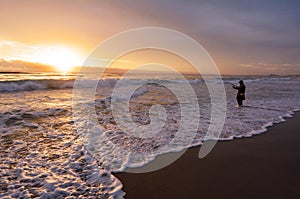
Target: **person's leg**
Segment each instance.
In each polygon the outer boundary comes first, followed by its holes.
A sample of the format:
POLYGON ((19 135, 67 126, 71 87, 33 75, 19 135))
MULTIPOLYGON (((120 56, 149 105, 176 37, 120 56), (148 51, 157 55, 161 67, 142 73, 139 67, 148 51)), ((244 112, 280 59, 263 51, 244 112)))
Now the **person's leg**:
POLYGON ((237 99, 238 105, 239 107, 242 106, 242 100, 238 98, 237 99))

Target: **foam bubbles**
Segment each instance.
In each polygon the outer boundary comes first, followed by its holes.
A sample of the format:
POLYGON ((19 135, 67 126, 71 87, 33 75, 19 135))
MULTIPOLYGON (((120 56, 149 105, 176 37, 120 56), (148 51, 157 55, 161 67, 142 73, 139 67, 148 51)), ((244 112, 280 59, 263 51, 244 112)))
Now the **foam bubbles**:
MULTIPOLYGON (((143 166, 154 159, 158 154, 158 148, 165 147, 163 152, 178 151, 184 147, 192 146, 184 143, 185 137, 181 137, 169 146, 179 128, 180 108, 177 100, 171 93, 158 86, 146 85, 136 90, 131 99, 130 106, 131 119, 139 126, 149 124, 153 118, 157 117, 166 122, 161 131, 154 136, 150 135, 143 139, 132 136, 120 130, 116 124, 111 112, 111 100, 110 95, 117 80, 113 78, 102 82, 107 86, 96 91, 96 100, 88 102, 94 105, 97 113, 97 119, 104 131, 94 135, 95 144, 85 147, 81 138, 74 128, 74 120, 72 116, 72 89, 54 89, 32 90, 26 93, 20 90, 32 89, 29 85, 26 89, 20 84, 12 87, 11 91, 20 86, 19 92, 1 92, 0 129, 0 194, 0 198, 19 197, 38 197, 42 198, 65 197, 88 197, 123 198, 122 183, 110 172, 118 172, 128 168, 143 166), (131 157, 130 152, 141 153, 152 153, 151 156, 131 157), (114 145, 101 142, 100 136, 106 136, 114 145), (158 111, 162 105, 165 110, 165 115, 158 111), (115 145, 124 148, 122 152, 116 150, 115 145), (113 167, 108 167, 107 162, 114 162, 113 167), (95 153, 90 153, 93 149, 95 153)), ((241 108, 236 108, 236 91, 232 89, 230 84, 226 85, 227 101, 227 116, 220 140, 230 140, 236 138, 248 137, 265 132, 267 128, 275 123, 284 121, 284 117, 291 117, 294 110, 300 110, 300 78, 296 77, 288 78, 271 78, 244 79, 247 87, 245 106, 241 108)), ((210 99, 205 84, 200 80, 192 80, 190 82, 197 95, 200 108, 200 123, 192 145, 201 145, 206 134, 210 118, 210 99)), ((67 88, 73 88, 70 80, 52 84, 51 88, 57 88, 65 84, 70 84, 67 88)), ((236 82, 238 78, 229 78, 228 81, 236 82)), ((9 83, 0 83, 0 88, 5 84, 6 90, 9 83)))

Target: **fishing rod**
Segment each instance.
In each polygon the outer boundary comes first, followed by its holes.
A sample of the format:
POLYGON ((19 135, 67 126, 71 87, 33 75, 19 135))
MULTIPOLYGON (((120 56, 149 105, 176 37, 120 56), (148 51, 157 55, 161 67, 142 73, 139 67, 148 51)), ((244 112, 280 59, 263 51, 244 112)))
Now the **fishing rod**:
POLYGON ((224 83, 228 83, 232 85, 232 86, 236 86, 236 85, 228 81, 224 81, 224 83))

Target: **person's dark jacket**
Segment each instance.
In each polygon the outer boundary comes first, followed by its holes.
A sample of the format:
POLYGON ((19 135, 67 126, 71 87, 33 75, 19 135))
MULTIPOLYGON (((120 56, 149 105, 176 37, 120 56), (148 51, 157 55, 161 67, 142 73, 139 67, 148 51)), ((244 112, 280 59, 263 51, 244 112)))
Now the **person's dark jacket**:
POLYGON ((246 86, 243 84, 239 86, 233 86, 233 88, 238 90, 237 97, 237 99, 244 100, 245 100, 245 96, 246 86))

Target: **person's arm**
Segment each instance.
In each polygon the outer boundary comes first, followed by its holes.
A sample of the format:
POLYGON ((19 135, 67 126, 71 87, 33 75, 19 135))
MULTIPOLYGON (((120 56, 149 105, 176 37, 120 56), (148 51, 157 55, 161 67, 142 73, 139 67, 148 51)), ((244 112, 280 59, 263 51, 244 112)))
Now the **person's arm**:
POLYGON ((239 86, 237 86, 233 85, 232 88, 238 90, 239 88, 239 86))

